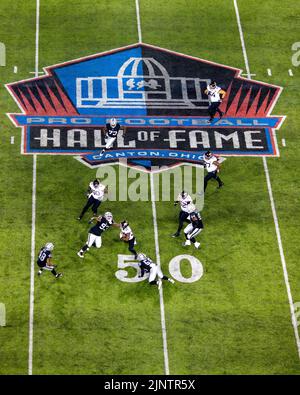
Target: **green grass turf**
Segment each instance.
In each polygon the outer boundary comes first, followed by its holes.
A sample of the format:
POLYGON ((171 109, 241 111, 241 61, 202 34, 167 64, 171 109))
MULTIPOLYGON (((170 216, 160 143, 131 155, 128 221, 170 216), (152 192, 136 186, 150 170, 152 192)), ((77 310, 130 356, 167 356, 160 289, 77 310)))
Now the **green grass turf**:
MULTIPOLYGON (((289 314, 289 308, 261 158, 230 158, 223 165, 224 190, 215 191, 213 183, 209 185, 203 216, 205 228, 199 239, 202 244, 201 250, 183 249, 180 240, 169 237, 176 229, 177 210, 170 202, 157 202, 157 209, 162 269, 168 275, 168 263, 173 256, 189 253, 199 258, 204 267, 204 276, 196 283, 163 286, 171 374, 300 374, 299 361, 289 314)), ((77 223, 76 218, 85 201, 84 192, 89 181, 95 177, 95 173, 70 157, 39 156, 37 163, 37 215, 36 250, 49 239, 55 243, 54 259, 65 276, 57 282, 48 272, 35 279, 35 302, 33 374, 164 374, 163 353, 158 292, 145 283, 127 284, 116 279, 117 254, 127 254, 126 246, 118 241, 118 229, 111 229, 104 234, 102 250, 92 249, 82 261, 75 253, 85 241, 89 225, 85 222, 77 223)), ((274 113, 289 115, 278 135, 287 139, 287 147, 281 150, 281 157, 268 160, 294 299, 300 300, 298 259, 299 253, 299 183, 296 172, 299 150, 297 131, 299 124, 295 103, 299 103, 299 71, 294 68, 294 78, 289 77, 286 70, 290 67, 291 45, 297 39, 294 2, 286 6, 274 0, 262 4, 254 1, 239 3, 251 71, 257 74, 257 79, 281 85, 285 88, 274 113), (273 77, 267 77, 266 67, 273 68, 273 77), (276 6, 281 12, 271 12, 276 6)), ((8 326, 0 329, 0 374, 27 374, 29 298, 32 158, 19 155, 19 129, 15 129, 3 113, 17 111, 16 105, 2 86, 0 90, 1 120, 1 179, 0 188, 2 201, 0 299, 7 306, 8 326), (15 145, 10 145, 10 135, 16 135, 15 145)), ((236 67, 245 68, 234 11, 233 2, 217 0, 212 8, 203 1, 163 1, 157 6, 157 1, 140 0, 143 41, 173 50, 236 67)), ((41 0, 40 68, 49 65, 136 42, 137 33, 134 1, 70 2, 41 0)), ((22 1, 11 3, 6 0, 1 2, 1 14, 6 17, 0 29, 8 50, 8 66, 0 69, 2 83, 29 77, 34 68, 35 6, 22 1), (12 71, 15 64, 20 67, 16 76, 12 71), (12 22, 18 18, 18 30, 12 22)), ((155 259, 155 251, 151 202, 104 202, 102 207, 113 212, 117 220, 128 219, 138 237, 139 247, 155 259)), ((183 263, 183 274, 189 276, 189 265, 183 263)))

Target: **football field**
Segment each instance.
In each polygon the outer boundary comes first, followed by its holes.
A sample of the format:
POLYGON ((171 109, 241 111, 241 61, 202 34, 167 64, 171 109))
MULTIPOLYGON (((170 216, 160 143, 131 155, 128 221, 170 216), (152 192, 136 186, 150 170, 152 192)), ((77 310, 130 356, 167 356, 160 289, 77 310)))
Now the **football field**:
MULTIPOLYGON (((296 48, 300 49, 299 1, 215 0, 210 4, 203 0, 83 0, 79 1, 47 0, 1 0, 0 42, 5 45, 5 65, 0 65, 0 153, 1 157, 0 188, 0 302, 6 307, 6 326, 0 327, 0 374, 32 374, 157 375, 300 374, 299 312, 300 308, 300 233, 299 130, 300 78, 296 48), (241 77, 283 88, 270 114, 286 117, 274 135, 275 155, 227 155, 224 151, 220 175, 225 185, 219 190, 212 179, 208 185, 202 214, 204 229, 198 237, 201 248, 183 247, 184 237, 171 238, 176 229, 179 208, 174 206, 173 196, 167 201, 162 200, 153 180, 160 176, 116 165, 112 166, 117 182, 108 183, 110 190, 116 190, 116 199, 102 202, 99 212, 112 211, 116 223, 127 219, 137 238, 137 251, 145 253, 161 266, 163 273, 175 279, 175 284, 164 281, 161 290, 145 281, 125 281, 138 275, 136 268, 125 264, 130 261, 127 245, 119 240, 119 230, 112 228, 103 234, 101 249, 91 248, 82 260, 76 254, 87 238, 89 213, 79 222, 77 218, 86 201, 85 193, 89 183, 102 173, 109 180, 104 168, 89 166, 65 152, 27 152, 29 143, 20 127, 15 126, 6 114, 22 112, 5 85, 45 75, 44 68, 129 46, 138 43, 150 44, 144 51, 163 48, 163 60, 172 52, 241 70, 241 77), (49 272, 38 277, 36 260, 40 248, 50 241, 54 244, 53 259, 63 277, 56 280, 49 272), (136 199, 121 200, 119 190, 128 174, 127 189, 136 190, 136 199), (134 183, 142 176, 147 189, 147 198, 141 201, 134 183)), ((176 66, 169 62, 169 70, 175 70, 176 66)))

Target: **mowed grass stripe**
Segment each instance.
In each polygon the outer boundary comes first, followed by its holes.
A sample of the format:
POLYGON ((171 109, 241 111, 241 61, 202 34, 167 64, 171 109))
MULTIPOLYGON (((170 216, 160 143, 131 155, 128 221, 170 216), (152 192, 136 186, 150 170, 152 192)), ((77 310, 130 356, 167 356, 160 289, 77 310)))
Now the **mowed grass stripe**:
MULTIPOLYGON (((179 285, 175 293, 169 289, 165 291, 166 316, 168 331, 170 364, 173 373, 196 374, 251 373, 255 374, 272 373, 300 373, 292 328, 290 324, 289 312, 273 221, 261 159, 251 158, 231 158, 223 164, 224 190, 214 191, 215 186, 209 185, 206 204, 203 213, 205 228, 199 238, 203 246, 199 252, 192 248, 190 252, 204 263, 205 274, 199 282, 191 285, 179 285)), ((143 28, 143 37, 145 41, 159 46, 237 67, 244 68, 233 4, 219 1, 211 12, 205 5, 195 1, 190 2, 188 10, 184 1, 164 2, 159 10, 155 9, 153 0, 140 3, 143 28)), ((177 224, 177 214, 171 204, 159 203, 157 207, 161 245, 161 258, 166 270, 169 260, 182 252, 181 241, 167 237, 175 231, 177 224)))
POLYGON ((19 112, 18 108, 3 84, 17 80, 28 78, 28 71, 34 69, 35 15, 35 4, 23 3, 12 3, 5 0, 0 3, 2 16, 0 30, 1 41, 5 43, 6 49, 6 67, 0 67, 1 87, 0 85, 1 155, 0 190, 1 197, 0 254, 0 301, 6 305, 7 321, 7 326, 0 329, 0 374, 27 374, 28 362, 28 330, 30 275, 30 245, 31 223, 31 188, 32 158, 20 155, 21 130, 15 128, 7 117, 6 112, 19 112), (15 145, 10 144, 10 136, 15 135, 15 145), (18 74, 13 73, 15 64, 18 66, 18 74), (18 21, 17 27, 12 21, 18 21))

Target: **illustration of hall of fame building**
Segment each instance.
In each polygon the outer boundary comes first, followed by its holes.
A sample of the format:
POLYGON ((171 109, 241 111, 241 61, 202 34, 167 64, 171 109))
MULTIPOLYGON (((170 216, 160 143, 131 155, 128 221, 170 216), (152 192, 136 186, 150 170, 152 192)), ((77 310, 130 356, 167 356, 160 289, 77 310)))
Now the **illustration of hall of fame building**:
POLYGON ((191 78, 170 76, 165 67, 153 58, 138 58, 132 57, 123 63, 116 76, 109 76, 76 78, 76 92, 77 108, 135 108, 144 109, 148 108, 157 109, 171 108, 176 109, 204 109, 208 107, 208 98, 203 92, 211 81, 210 79, 191 78))

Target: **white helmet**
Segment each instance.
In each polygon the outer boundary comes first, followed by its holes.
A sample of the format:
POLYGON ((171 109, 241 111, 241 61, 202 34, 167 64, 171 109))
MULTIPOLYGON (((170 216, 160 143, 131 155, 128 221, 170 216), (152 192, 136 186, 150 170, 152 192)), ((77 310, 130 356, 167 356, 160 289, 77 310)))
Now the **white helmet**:
POLYGON ((104 217, 107 221, 112 222, 113 220, 113 216, 111 212, 105 212, 104 215, 104 217))
POLYGON ((137 255, 137 259, 140 261, 141 261, 147 258, 145 254, 144 253, 140 253, 137 255))
POLYGON ((111 122, 109 122, 112 127, 115 127, 117 123, 117 119, 115 118, 111 118, 110 121, 111 122))
POLYGON ((45 244, 45 248, 46 250, 51 251, 54 249, 54 244, 50 242, 49 242, 45 244))

